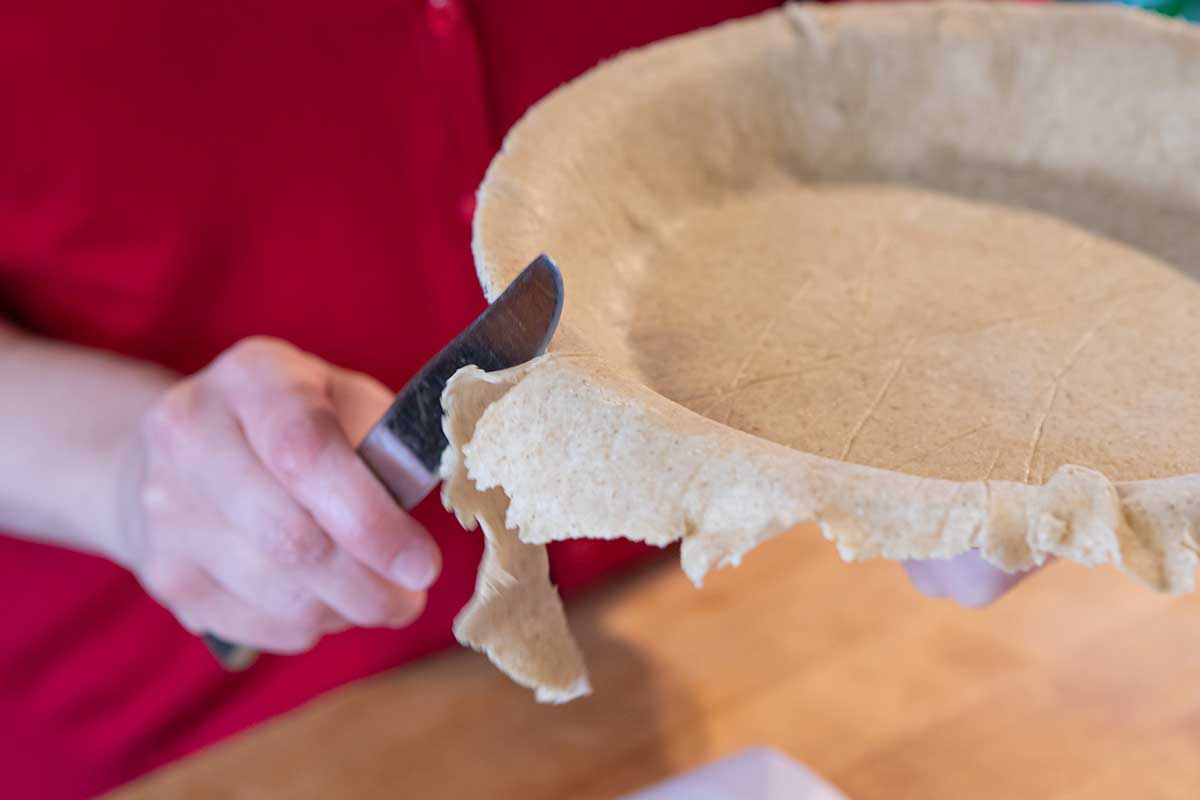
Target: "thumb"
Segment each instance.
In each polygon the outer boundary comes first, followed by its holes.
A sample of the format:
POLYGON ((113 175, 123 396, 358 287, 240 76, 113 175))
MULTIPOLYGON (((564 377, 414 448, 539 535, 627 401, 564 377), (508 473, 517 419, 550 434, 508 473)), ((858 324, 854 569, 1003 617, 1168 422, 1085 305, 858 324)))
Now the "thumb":
POLYGON ((330 384, 330 394, 339 422, 348 441, 357 446, 365 437, 371 428, 385 413, 394 399, 394 393, 377 380, 365 374, 336 368, 330 384))

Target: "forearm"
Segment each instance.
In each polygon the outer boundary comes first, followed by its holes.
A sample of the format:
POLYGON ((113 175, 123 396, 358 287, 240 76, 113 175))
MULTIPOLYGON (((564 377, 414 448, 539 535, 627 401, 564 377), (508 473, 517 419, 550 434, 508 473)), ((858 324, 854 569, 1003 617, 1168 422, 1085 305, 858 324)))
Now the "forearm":
POLYGON ((119 558, 116 487, 124 472, 135 467, 127 458, 143 412, 175 377, 163 370, 134 360, 23 334, 0 319, 0 529, 30 538, 119 558))

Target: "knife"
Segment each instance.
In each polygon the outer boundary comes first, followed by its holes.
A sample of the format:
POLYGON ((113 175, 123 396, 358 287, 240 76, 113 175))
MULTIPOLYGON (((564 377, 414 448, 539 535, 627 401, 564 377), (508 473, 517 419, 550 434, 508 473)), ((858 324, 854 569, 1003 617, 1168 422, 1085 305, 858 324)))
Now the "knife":
MULTIPOLYGON (((358 454, 401 507, 411 509, 437 485, 440 459, 448 443, 442 425, 441 395, 450 377, 463 366, 473 364, 488 372, 517 366, 545 352, 560 317, 563 300, 563 286, 560 273, 551 259, 542 254, 524 269, 507 288, 470 326, 457 336, 412 377, 357 448, 358 454)), ((239 671, 253 664, 258 652, 207 633, 202 638, 216 659, 228 670, 239 671)))

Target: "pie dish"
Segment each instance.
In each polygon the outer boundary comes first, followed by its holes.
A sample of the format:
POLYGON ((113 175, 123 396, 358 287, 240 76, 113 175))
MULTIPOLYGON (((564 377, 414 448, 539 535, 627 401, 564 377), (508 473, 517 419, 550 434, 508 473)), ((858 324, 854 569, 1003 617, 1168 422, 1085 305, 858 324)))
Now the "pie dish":
POLYGON ((974 549, 1003 570, 1023 570, 1056 556, 1087 565, 1110 564, 1161 592, 1193 590, 1200 508, 1200 139, 1200 33, 1186 25, 1121 8, 954 3, 823 6, 796 5, 673 39, 618 57, 554 92, 512 129, 478 193, 474 255, 485 294, 494 298, 538 252, 551 254, 563 271, 567 303, 550 353, 526 366, 492 375, 468 366, 447 387, 443 499, 468 527, 480 522, 489 541, 474 598, 456 623, 456 633, 545 700, 563 702, 587 691, 586 671, 548 576, 544 544, 557 539, 624 537, 662 546, 680 540, 684 571, 698 584, 711 568, 736 563, 760 542, 813 522, 846 558, 947 558, 974 549))

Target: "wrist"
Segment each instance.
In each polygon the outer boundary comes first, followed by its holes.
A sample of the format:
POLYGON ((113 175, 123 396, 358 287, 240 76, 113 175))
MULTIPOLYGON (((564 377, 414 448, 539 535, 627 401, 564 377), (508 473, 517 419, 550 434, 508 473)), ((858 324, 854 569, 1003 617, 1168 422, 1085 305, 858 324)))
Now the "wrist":
POLYGON ((99 554, 136 573, 143 549, 137 513, 143 467, 142 450, 136 429, 113 444, 111 449, 98 463, 108 465, 104 480, 98 482, 90 521, 78 521, 76 525, 90 525, 87 529, 80 528, 79 535, 87 538, 99 554))
POLYGON ((138 437, 143 414, 178 377, 164 369, 111 354, 27 335, 0 324, 0 442, 0 529, 31 539, 104 555, 126 565, 136 556, 136 542, 130 538, 126 499, 132 481, 136 481, 138 437))
POLYGON ((85 462, 80 491, 81 500, 70 523, 72 538, 94 552, 134 572, 141 559, 142 545, 139 509, 144 462, 144 451, 141 432, 143 418, 156 401, 179 379, 177 375, 146 365, 135 380, 127 380, 121 401, 106 418, 108 422, 83 449, 85 462))

